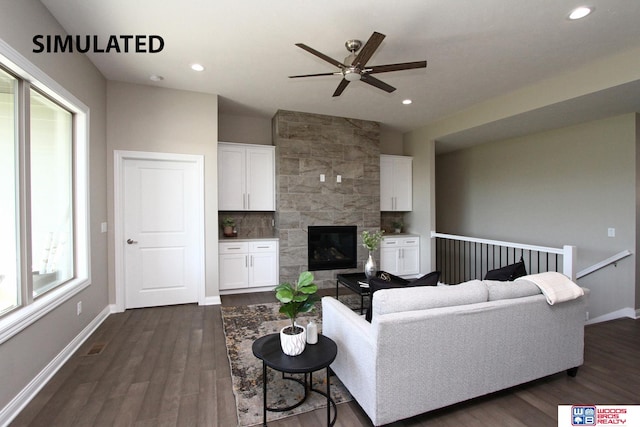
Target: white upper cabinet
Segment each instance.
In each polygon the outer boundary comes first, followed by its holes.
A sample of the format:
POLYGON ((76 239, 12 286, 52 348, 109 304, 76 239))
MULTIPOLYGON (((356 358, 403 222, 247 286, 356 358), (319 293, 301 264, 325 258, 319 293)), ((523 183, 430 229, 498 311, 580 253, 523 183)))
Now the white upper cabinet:
POLYGON ((412 157, 388 155, 380 155, 380 211, 412 211, 412 157))
POLYGON ((275 211, 275 147, 256 145, 219 142, 218 147, 218 210, 253 211, 275 211))

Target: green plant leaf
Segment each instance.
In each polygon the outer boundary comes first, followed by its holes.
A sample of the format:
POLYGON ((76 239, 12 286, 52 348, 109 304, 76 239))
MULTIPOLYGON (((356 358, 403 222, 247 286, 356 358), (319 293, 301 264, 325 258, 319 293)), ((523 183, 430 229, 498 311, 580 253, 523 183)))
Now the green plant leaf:
POLYGON ((280 307, 279 312, 286 315, 288 317, 292 319, 294 319, 297 313, 297 311, 293 304, 285 304, 280 307))
POLYGON ((313 275, 310 271, 306 271, 301 273, 298 279, 298 285, 297 283, 298 288, 304 287, 312 283, 314 279, 313 275))
POLYGON ((280 290, 284 289, 288 289, 292 290, 292 285, 289 283, 283 283, 281 284, 280 284, 274 288, 274 291, 277 292, 280 290))
POLYGON ((276 298, 281 302, 286 304, 287 303, 291 302, 294 298, 294 294, 291 289, 283 288, 276 292, 276 298))
POLYGON ((321 299, 316 295, 312 295, 308 297, 308 298, 299 308, 299 312, 307 312, 312 311, 315 307, 315 303, 321 299))
POLYGON ((308 294, 314 294, 318 289, 317 285, 316 285, 312 283, 309 284, 298 288, 298 289, 301 293, 308 294))
POLYGON ((296 302, 303 302, 307 300, 308 296, 303 294, 297 294, 293 296, 293 301, 296 302))

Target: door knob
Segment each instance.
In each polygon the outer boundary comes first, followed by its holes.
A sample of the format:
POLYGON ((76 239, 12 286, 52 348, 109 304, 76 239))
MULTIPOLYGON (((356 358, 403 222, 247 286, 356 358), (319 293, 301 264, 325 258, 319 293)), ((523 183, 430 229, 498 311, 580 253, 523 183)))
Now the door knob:
POLYGON ((130 245, 133 244, 137 244, 138 242, 139 241, 135 241, 131 239, 127 239, 126 243, 130 245))

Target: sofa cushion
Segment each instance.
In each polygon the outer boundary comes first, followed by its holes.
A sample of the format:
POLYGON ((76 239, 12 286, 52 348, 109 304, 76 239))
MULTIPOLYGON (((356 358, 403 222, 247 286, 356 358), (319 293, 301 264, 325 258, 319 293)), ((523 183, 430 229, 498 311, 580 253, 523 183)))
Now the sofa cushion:
POLYGON ((512 264, 496 269, 488 271, 485 276, 484 280, 512 281, 519 277, 526 276, 527 273, 523 258, 521 257, 520 261, 516 263, 512 264))
POLYGON ((366 312, 365 319, 370 322, 372 314, 372 307, 373 295, 377 290, 420 286, 436 286, 440 275, 440 271, 434 271, 412 281, 407 281, 397 277, 396 280, 387 281, 379 277, 371 278, 369 281, 369 290, 370 294, 368 307, 366 312))
POLYGON ((541 292, 537 285, 529 281, 523 280, 522 278, 515 281, 507 281, 483 280, 488 289, 488 300, 491 301, 506 299, 511 299, 525 297, 540 294, 541 292))
POLYGON ((387 289, 378 291, 372 296, 373 302, 373 313, 376 315, 408 311, 418 310, 477 303, 488 301, 488 292, 487 287, 481 280, 472 280, 472 281, 450 286, 425 286, 397 289, 387 289))

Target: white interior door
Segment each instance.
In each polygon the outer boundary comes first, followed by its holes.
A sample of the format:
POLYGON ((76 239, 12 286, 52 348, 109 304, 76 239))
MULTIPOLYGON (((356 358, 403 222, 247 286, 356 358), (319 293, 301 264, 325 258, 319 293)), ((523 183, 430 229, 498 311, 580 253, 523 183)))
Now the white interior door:
POLYGON ((199 302, 199 289, 204 288, 203 259, 204 259, 202 197, 202 166, 196 162, 166 158, 155 159, 123 158, 121 166, 122 170, 120 186, 122 231, 116 238, 116 245, 121 245, 122 263, 121 286, 124 290, 124 308, 133 308, 199 302))

